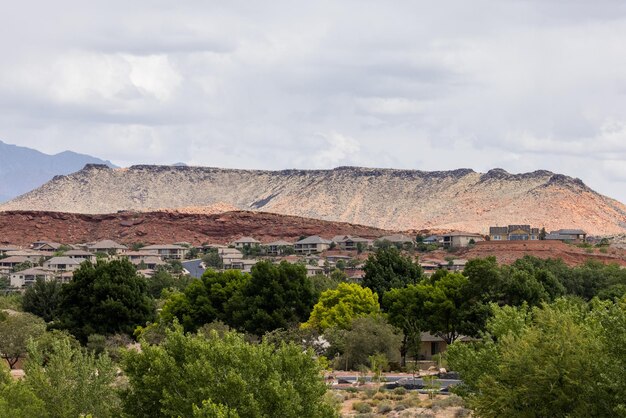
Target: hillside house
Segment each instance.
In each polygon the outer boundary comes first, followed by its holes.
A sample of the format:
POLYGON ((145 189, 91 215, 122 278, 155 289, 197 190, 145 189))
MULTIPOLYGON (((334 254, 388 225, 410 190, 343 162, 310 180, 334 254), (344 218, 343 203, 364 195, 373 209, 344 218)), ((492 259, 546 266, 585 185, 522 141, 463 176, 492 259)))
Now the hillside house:
POLYGON ((0 246, 0 256, 4 256, 8 254, 6 253, 12 251, 17 251, 21 249, 20 247, 9 245, 5 246, 0 246))
POLYGON ((559 229, 561 230, 553 231, 546 235, 545 240, 559 240, 565 242, 586 242, 587 233, 585 231, 578 229, 559 229))
POLYGON ((167 259, 183 260, 188 252, 188 248, 179 245, 173 244, 166 244, 162 245, 150 245, 142 248, 142 250, 147 251, 155 251, 160 258, 167 259))
POLYGON ((294 249, 297 254, 308 254, 319 253, 329 249, 332 241, 322 238, 318 236, 311 236, 294 243, 294 249))
POLYGON ((285 249, 294 247, 294 244, 283 240, 279 240, 264 245, 266 249, 266 254, 274 256, 281 255, 284 253, 285 249))
POLYGON ((251 237, 243 237, 231 243, 237 248, 240 249, 246 247, 252 247, 256 245, 261 245, 260 241, 257 240, 251 237))
POLYGON ((43 263, 43 268, 57 272, 67 272, 76 270, 80 265, 82 261, 64 256, 60 257, 54 257, 48 260, 43 263))
POLYGON ((94 254, 87 251, 81 250, 69 250, 65 252, 64 251, 63 256, 71 258, 77 260, 80 262, 87 261, 94 262, 95 258, 94 254))
MULTIPOLYGON (((446 351, 448 345, 441 337, 435 336, 427 332, 421 332, 421 341, 419 353, 418 355, 420 360, 432 360, 433 356, 442 353, 446 351)), ((467 342, 476 341, 473 338, 465 336, 460 336, 457 341, 463 342, 467 342)))
POLYGON ((373 241, 368 239, 355 236, 347 235, 341 235, 333 237, 332 241, 336 243, 337 247, 342 250, 351 251, 355 251, 359 249, 359 247, 365 250, 372 246, 373 241))
POLYGON ((120 244, 112 240, 103 240, 95 243, 87 244, 87 250, 93 253, 121 254, 125 253, 129 248, 124 245, 120 244))
POLYGON ((540 228, 533 228, 529 225, 509 225, 501 227, 497 226, 489 228, 489 236, 491 241, 506 241, 535 240, 539 240, 540 228))
POLYGON ((32 263, 39 263, 43 259, 51 257, 52 254, 26 249, 24 250, 16 250, 8 251, 4 254, 8 257, 13 257, 15 256, 20 257, 24 257, 32 263))
POLYGON ((59 251, 62 247, 62 244, 54 242, 44 241, 39 241, 37 242, 32 244, 32 248, 33 250, 47 253, 52 254, 59 251))
POLYGON ((414 239, 405 235, 401 234, 394 234, 392 235, 384 236, 379 238, 377 241, 387 241, 395 245, 399 246, 403 246, 407 244, 414 244, 414 239))
POLYGON ((39 267, 35 267, 18 272, 12 273, 9 275, 11 287, 18 288, 29 286, 36 282, 38 280, 50 281, 55 279, 55 272, 39 267))
POLYGON ((152 256, 144 257, 139 259, 131 260, 131 263, 137 267, 141 267, 142 270, 148 269, 152 270, 156 270, 158 267, 167 265, 168 264, 158 256, 154 255, 152 256))
POLYGON ((245 273, 250 273, 252 267, 259 261, 252 259, 227 259, 224 261, 223 268, 225 270, 239 270, 245 273))
POLYGON ((473 233, 465 232, 453 232, 446 234, 442 235, 443 239, 443 248, 459 248, 466 247, 472 243, 484 241, 484 237, 482 235, 473 233))
POLYGON ((30 262, 29 258, 22 256, 11 256, 0 260, 0 274, 8 275, 15 267, 21 264, 26 262, 30 262))

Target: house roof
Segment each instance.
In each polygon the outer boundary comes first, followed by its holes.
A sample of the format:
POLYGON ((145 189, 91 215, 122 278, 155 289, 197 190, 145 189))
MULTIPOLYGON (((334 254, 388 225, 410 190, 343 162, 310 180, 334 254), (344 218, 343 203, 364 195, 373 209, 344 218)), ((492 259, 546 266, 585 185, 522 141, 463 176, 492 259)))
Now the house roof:
POLYGON ((141 248, 144 250, 180 250, 187 249, 184 247, 179 245, 173 244, 154 244, 156 245, 151 245, 143 247, 141 248))
POLYGON ((482 238, 483 236, 479 234, 475 233, 466 232, 458 231, 454 231, 456 232, 452 232, 442 235, 445 237, 451 237, 458 236, 471 237, 482 238))
POLYGON ((167 263, 157 256, 148 256, 142 259, 140 259, 132 260, 131 262, 136 265, 138 265, 142 263, 147 264, 163 265, 167 264, 167 263))
POLYGON ((279 240, 263 245, 270 246, 293 246, 293 243, 288 242, 283 240, 279 240))
POLYGON ((59 257, 54 257, 46 261, 44 264, 51 265, 65 264, 68 265, 80 265, 81 263, 82 262, 69 257, 63 256, 59 257))
POLYGON ((384 240, 389 241, 393 243, 398 243, 413 242, 412 238, 402 234, 394 234, 392 235, 384 236, 379 238, 379 240, 384 240))
POLYGON ((561 230, 551 232, 551 233, 555 233, 569 235, 586 235, 586 232, 580 229, 559 229, 561 230))
POLYGON ((296 242, 296 244, 329 244, 333 243, 329 240, 327 240, 316 235, 312 236, 310 236, 301 240, 296 242))
POLYGON ((88 245, 88 248, 93 249, 104 249, 102 250, 111 249, 127 249, 129 248, 112 240, 103 240, 98 242, 88 245))
POLYGON ((93 256, 93 254, 89 252, 82 250, 71 250, 64 252, 64 255, 67 256, 93 256))
POLYGON ((496 227, 490 227, 489 230, 489 234, 492 235, 504 235, 508 234, 508 227, 504 226, 505 227, 494 226, 496 227))
POLYGON ((50 242, 47 241, 43 242, 35 243, 39 245, 34 245, 34 249, 37 250, 43 247, 48 246, 56 250, 60 248, 62 245, 62 244, 55 242, 50 242))
POLYGON ((55 273, 51 271, 40 267, 34 267, 25 270, 13 273, 11 275, 52 275, 55 273))
POLYGON ((0 260, 0 264, 8 264, 6 263, 20 264, 30 260, 27 257, 23 256, 10 256, 8 257, 0 260))
POLYGON ((259 243, 261 242, 251 237, 242 237, 232 243, 239 243, 243 244, 248 243, 259 243))

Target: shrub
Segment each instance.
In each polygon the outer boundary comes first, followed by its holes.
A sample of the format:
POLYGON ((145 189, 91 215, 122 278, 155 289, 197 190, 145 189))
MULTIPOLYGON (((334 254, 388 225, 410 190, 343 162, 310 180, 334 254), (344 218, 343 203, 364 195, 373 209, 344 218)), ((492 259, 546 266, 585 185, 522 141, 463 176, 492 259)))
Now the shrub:
POLYGON ((451 407, 464 407, 465 403, 463 399, 456 395, 453 394, 441 399, 433 400, 431 407, 433 408, 438 407, 444 408, 451 407))
POLYGON ((367 403, 363 402, 357 402, 353 404, 353 409, 359 413, 370 413, 372 410, 371 406, 367 403))
POLYGON ((405 388, 401 386, 393 389, 393 394, 398 395, 405 395, 407 392, 406 388, 405 388))
POLYGON ((392 404, 389 402, 382 402, 382 403, 378 405, 377 412, 381 414, 385 414, 392 411, 393 409, 392 404))

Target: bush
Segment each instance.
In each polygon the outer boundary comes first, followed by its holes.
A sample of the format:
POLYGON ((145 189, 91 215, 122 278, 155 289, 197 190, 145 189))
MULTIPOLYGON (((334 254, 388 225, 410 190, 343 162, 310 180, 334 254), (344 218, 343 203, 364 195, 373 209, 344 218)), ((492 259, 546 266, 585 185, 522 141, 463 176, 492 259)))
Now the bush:
POLYGON ((393 389, 393 394, 396 395, 405 395, 407 392, 406 388, 400 386, 393 389))
POLYGON ((456 407, 464 407, 465 403, 463 399, 456 395, 453 394, 441 399, 433 400, 431 408, 441 407, 439 408, 456 407))
POLYGON ((382 403, 378 405, 377 412, 381 414, 385 414, 392 411, 393 409, 392 404, 388 402, 382 402, 382 403))
POLYGON ((353 404, 353 409, 359 413, 370 413, 372 410, 371 406, 367 403, 363 402, 357 402, 353 404))

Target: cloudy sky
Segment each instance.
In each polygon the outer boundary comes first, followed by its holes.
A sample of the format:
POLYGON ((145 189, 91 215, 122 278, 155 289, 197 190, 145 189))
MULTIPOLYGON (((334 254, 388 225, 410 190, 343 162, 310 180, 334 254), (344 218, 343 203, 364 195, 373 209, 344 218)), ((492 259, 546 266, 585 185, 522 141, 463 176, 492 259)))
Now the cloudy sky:
POLYGON ((111 160, 118 165, 183 162, 196 165, 245 168, 326 168, 349 165, 439 170, 469 167, 481 172, 499 166, 513 173, 545 169, 578 177, 601 192, 626 202, 626 2, 621 0, 373 1, 159 1, 32 1, 5 2, 0 18, 0 140, 53 153, 68 149, 111 160))

